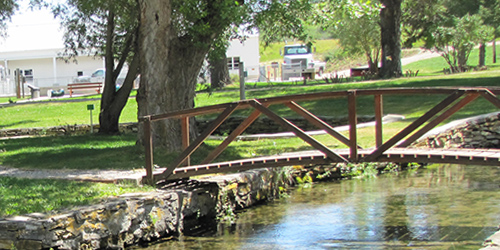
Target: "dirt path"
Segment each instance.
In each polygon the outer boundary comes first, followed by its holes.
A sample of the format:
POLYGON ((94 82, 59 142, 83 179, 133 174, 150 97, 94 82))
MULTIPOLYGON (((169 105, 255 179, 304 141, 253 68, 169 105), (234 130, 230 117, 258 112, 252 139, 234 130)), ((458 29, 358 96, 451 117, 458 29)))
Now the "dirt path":
MULTIPOLYGON (((420 60, 428 59, 441 56, 440 55, 440 54, 435 52, 431 52, 426 50, 419 50, 421 51, 417 54, 409 57, 402 58, 401 62, 403 66, 420 60)), ((338 71, 335 73, 339 76, 350 77, 350 69, 345 70, 338 71)), ((368 65, 363 65, 365 66, 359 66, 362 67, 368 67, 368 65)))
POLYGON ((86 170, 64 169, 23 169, 0 166, 0 177, 12 177, 38 179, 61 179, 81 181, 102 182, 116 183, 124 181, 138 182, 145 174, 145 170, 86 170))

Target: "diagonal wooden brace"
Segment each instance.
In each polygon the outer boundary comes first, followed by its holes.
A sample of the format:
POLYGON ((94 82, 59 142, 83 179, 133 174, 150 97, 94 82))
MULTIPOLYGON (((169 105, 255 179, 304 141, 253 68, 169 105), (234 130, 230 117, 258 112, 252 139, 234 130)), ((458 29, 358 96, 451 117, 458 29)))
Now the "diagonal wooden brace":
POLYGON ((261 113, 259 110, 256 110, 250 114, 227 138, 215 149, 200 163, 203 164, 207 164, 211 162, 225 150, 229 144, 233 141, 243 132, 259 117, 261 113))
POLYGON ((169 175, 171 175, 174 170, 182 163, 202 144, 205 139, 209 136, 229 117, 234 111, 238 106, 238 104, 232 104, 226 108, 210 125, 203 133, 198 136, 192 144, 188 146, 170 166, 163 172, 155 176, 155 180, 162 178, 167 179, 169 175))
POLYGON ((296 134, 297 136, 316 149, 322 152, 329 158, 334 161, 346 162, 350 162, 348 160, 338 154, 334 152, 324 145, 305 133, 305 132, 287 120, 281 117, 269 109, 265 107, 258 101, 255 100, 250 102, 250 105, 264 114, 279 124, 283 127, 296 134))
POLYGON ((397 143, 430 119, 435 115, 447 107, 461 97, 465 92, 461 90, 457 90, 422 116, 409 125, 400 132, 394 136, 385 143, 372 152, 371 154, 365 157, 364 161, 369 162, 374 161, 386 151, 397 143))
MULTIPOLYGON (((324 130, 333 137, 341 142, 347 146, 350 146, 350 142, 348 138, 338 132, 331 126, 311 113, 307 110, 293 101, 288 102, 284 104, 295 112, 303 117, 311 123, 320 129, 324 130)), ((358 144, 358 148, 363 149, 359 146, 358 144)))
POLYGON ((408 138, 400 144, 399 143, 398 147, 407 147, 412 143, 417 140, 423 135, 435 127, 455 113, 462 108, 479 97, 479 94, 475 93, 473 94, 469 94, 464 98, 451 107, 439 116, 427 124, 421 129, 413 134, 408 138))

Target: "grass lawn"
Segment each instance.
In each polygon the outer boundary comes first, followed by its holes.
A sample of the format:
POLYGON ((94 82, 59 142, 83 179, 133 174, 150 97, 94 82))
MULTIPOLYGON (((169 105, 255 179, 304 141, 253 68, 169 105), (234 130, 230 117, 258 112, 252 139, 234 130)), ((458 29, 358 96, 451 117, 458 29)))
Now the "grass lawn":
MULTIPOLYGON (((92 135, 61 137, 45 137, 14 139, 0 141, 0 165, 24 168, 47 168, 56 169, 60 168, 79 169, 138 169, 144 166, 143 150, 135 146, 136 134, 118 136, 104 136, 92 135)), ((295 86, 254 89, 248 92, 248 98, 260 98, 284 95, 353 89, 392 87, 465 86, 500 86, 500 71, 494 70, 451 75, 407 78, 370 82, 363 82, 346 84, 295 86)), ((19 126, 27 125, 22 120, 14 121, 14 117, 25 120, 18 113, 28 113, 30 108, 38 111, 32 114, 34 120, 44 120, 43 116, 50 116, 55 126, 61 117, 58 112, 66 112, 66 110, 81 108, 83 112, 76 112, 68 116, 68 124, 77 123, 74 117, 81 115, 83 124, 89 115, 85 109, 86 102, 57 104, 48 103, 33 105, 21 105, 0 109, 10 119, 0 120, 0 127, 19 126)), ((309 146, 302 143, 300 139, 277 139, 252 142, 233 142, 225 153, 218 160, 228 160, 291 151, 295 148, 304 148, 309 146)), ((418 117, 442 100, 445 96, 423 95, 399 96, 384 96, 384 114, 400 114, 410 119, 414 119, 418 117)), ((332 116, 347 116, 347 100, 343 98, 305 102, 300 104, 317 115, 332 116)), ((221 91, 210 94, 204 93, 198 94, 195 101, 197 106, 204 106, 234 101, 238 99, 239 93, 235 91, 221 91)), ((457 119, 480 114, 497 111, 495 107, 487 101, 480 98, 450 118, 457 119)), ((374 115, 372 97, 358 97, 358 115, 374 115)), ((211 149, 218 145, 219 141, 209 141, 194 154, 192 158, 193 163, 199 162, 211 149)), ((155 163, 161 166, 167 165, 175 156, 156 150, 155 163)), ((135 114, 136 106, 135 99, 131 99, 124 113, 124 117, 130 117, 130 122, 135 114)), ((272 109, 285 116, 293 116, 292 112, 280 105, 273 105, 272 109)), ((366 142, 373 142, 373 136, 368 132, 366 142)), ((251 111, 242 111, 238 114, 248 113, 251 111)), ((51 124, 49 119, 45 124, 51 124)), ((403 128, 402 122, 398 127, 403 128)))
POLYGON ((60 209, 98 203, 107 197, 114 196, 126 193, 152 191, 153 187, 140 187, 128 185, 103 184, 99 183, 79 182, 59 180, 36 180, 4 177, 0 177, 0 217, 32 213, 36 212, 41 213, 50 213, 60 209))
MULTIPOLYGON (((81 136, 43 137, 0 140, 0 165, 13 167, 35 169, 138 169, 144 166, 143 150, 135 146, 136 135, 130 134, 117 136, 85 135, 81 136)), ((0 216, 57 210, 69 206, 97 202, 104 197, 125 192, 148 190, 135 187, 48 180, 30 180, 0 177, 0 216)), ((247 83, 247 98, 261 98, 286 95, 355 89, 405 87, 473 86, 478 87, 491 86, 500 87, 500 70, 497 65, 488 65, 489 70, 450 75, 437 75, 440 69, 438 57, 409 65, 404 69, 421 69, 423 77, 417 77, 365 82, 356 82, 345 84, 327 84, 292 85, 260 83, 247 83), (428 65, 435 65, 428 69, 423 67, 428 65)), ((0 129, 50 126, 89 123, 89 112, 85 109, 88 103, 96 106, 93 119, 97 123, 99 101, 81 99, 77 102, 69 102, 63 103, 47 102, 0 107, 0 129)), ((384 139, 389 138, 443 99, 443 96, 413 95, 411 96, 384 96, 384 114, 403 114, 407 119, 401 122, 384 125, 384 139)), ((300 150, 312 148, 297 138, 233 142, 229 147, 217 160, 228 160, 300 150)), ((316 115, 335 116, 347 116, 347 101, 343 99, 313 101, 301 104, 316 115)), ((236 101, 240 98, 236 87, 227 90, 210 93, 198 92, 195 101, 197 107, 236 101)), ((455 119, 497 111, 495 107, 480 98, 450 118, 455 119)), ((131 98, 122 114, 121 122, 133 122, 137 120, 137 105, 135 99, 131 98)), ((197 163, 221 142, 212 140, 206 142, 192 157, 192 162, 197 163)), ((374 143, 373 128, 364 128, 359 130, 358 139, 362 147, 371 147, 374 143)), ((358 115, 373 115, 372 97, 359 97, 358 102, 358 115)), ((174 159, 175 155, 155 150, 155 163, 161 166, 165 166, 174 159)), ((333 148, 342 148, 347 147, 327 135, 317 136, 318 140, 333 148)), ((274 105, 272 109, 285 116, 294 115, 279 105, 274 105)))
MULTIPOLYGON (((403 72, 410 70, 415 71, 419 70, 419 75, 443 75, 443 68, 450 68, 443 57, 439 56, 431 59, 423 60, 419 61, 403 66, 403 72)), ((498 69, 500 64, 492 64, 493 57, 493 52, 492 54, 493 47, 489 45, 486 49, 486 66, 491 69, 498 69)), ((474 67, 478 65, 479 57, 479 49, 474 49, 471 54, 468 61, 468 65, 474 67)), ((497 52, 500 49, 500 45, 497 45, 497 52)))

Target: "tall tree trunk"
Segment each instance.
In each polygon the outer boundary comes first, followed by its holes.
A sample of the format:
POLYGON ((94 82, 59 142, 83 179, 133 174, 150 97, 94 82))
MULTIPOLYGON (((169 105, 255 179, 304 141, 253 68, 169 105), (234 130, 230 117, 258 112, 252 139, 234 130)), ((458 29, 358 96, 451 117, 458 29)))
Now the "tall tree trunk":
MULTIPOLYGON (((169 0, 139 0, 141 16, 140 21, 140 26, 139 44, 141 60, 141 82, 137 97, 139 117, 187 109, 194 107, 195 88, 198 74, 210 46, 201 46, 201 44, 210 44, 210 38, 196 40, 197 44, 193 46, 194 38, 178 36, 171 22, 171 5, 169 0)), ((153 122, 152 126, 153 144, 165 148, 167 152, 179 151, 182 147, 180 120, 172 119, 153 122)), ((143 145, 143 128, 140 124, 138 143, 143 145)))
POLYGON ((467 69, 467 58, 465 49, 461 48, 463 49, 458 50, 457 53, 458 73, 459 72, 465 72, 467 69))
POLYGON ((225 53, 220 59, 216 60, 210 60, 209 62, 211 85, 212 88, 221 88, 225 86, 231 82, 227 61, 227 57, 225 53))
POLYGON ((479 49, 479 59, 478 66, 481 67, 485 66, 486 49, 486 45, 485 43, 481 43, 479 49))
MULTIPOLYGON (((99 115, 99 122, 100 124, 99 133, 104 134, 119 134, 119 120, 121 113, 127 102, 134 84, 135 79, 138 74, 139 70, 139 55, 136 53, 130 65, 124 82, 119 90, 117 92, 114 88, 111 92, 111 90, 103 91, 103 95, 101 101, 101 111, 99 115)), ((112 86, 114 87, 114 83, 112 86)))
POLYGON ((101 100, 101 108, 99 116, 99 122, 100 126, 99 131, 100 134, 119 134, 119 117, 128 100, 128 98, 133 87, 133 83, 138 73, 139 61, 138 54, 135 53, 124 81, 121 87, 117 92, 116 87, 116 81, 130 51, 133 47, 135 52, 137 47, 136 40, 137 30, 132 30, 128 38, 121 58, 116 68, 115 65, 113 51, 115 22, 114 21, 115 16, 114 13, 113 5, 110 5, 107 20, 106 48, 105 65, 106 69, 104 87, 101 100))
POLYGON ((496 36, 493 40, 493 44, 492 42, 493 46, 492 51, 493 61, 491 62, 495 63, 497 62, 496 57, 496 36))
POLYGON ((402 75, 401 56, 401 17, 402 13, 401 8, 401 4, 402 0, 381 0, 381 2, 384 6, 380 13, 381 19, 380 26, 381 24, 381 34, 382 56, 382 66, 380 72, 381 77, 385 78, 398 77, 402 75))

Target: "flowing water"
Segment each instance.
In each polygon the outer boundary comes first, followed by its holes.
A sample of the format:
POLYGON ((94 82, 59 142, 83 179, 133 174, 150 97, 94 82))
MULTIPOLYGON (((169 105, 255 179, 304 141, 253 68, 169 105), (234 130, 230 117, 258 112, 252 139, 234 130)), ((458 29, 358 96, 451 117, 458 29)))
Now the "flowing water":
POLYGON ((148 247, 149 250, 158 249, 478 249, 486 238, 495 232, 500 222, 500 167, 444 165, 395 174, 387 174, 376 177, 315 184, 310 187, 297 188, 291 192, 290 197, 281 199, 262 205, 248 209, 239 214, 234 225, 223 224, 199 237, 184 236, 148 247))

